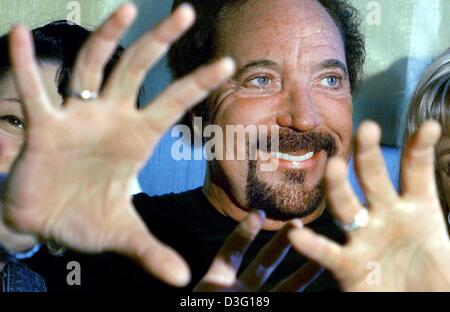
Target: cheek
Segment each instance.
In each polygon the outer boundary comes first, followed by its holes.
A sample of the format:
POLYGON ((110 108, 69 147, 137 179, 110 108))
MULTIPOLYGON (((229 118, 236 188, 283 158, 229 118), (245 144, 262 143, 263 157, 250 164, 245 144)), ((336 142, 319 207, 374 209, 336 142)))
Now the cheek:
MULTIPOLYGON (((273 106, 274 99, 271 96, 271 100, 267 99, 235 99, 217 113, 213 121, 217 125, 223 130, 225 150, 228 154, 230 159, 243 159, 242 153, 247 150, 247 139, 251 134, 251 146, 255 146, 255 140, 258 135, 259 131, 264 131, 265 128, 268 134, 274 122, 275 117, 273 106), (240 156, 233 154, 237 152, 240 156), (234 132, 234 139, 232 135, 234 132)), ((240 161, 241 167, 248 162, 240 161)))
POLYGON ((222 102, 212 122, 224 128, 227 125, 240 125, 244 126, 251 125, 270 125, 274 123, 276 112, 276 107, 279 100, 277 96, 272 96, 253 98, 247 98, 235 95, 231 95, 226 100, 222 102))
MULTIPOLYGON (((262 103, 262 99, 245 99, 234 97, 230 97, 227 101, 223 102, 220 108, 217 112, 212 122, 220 127, 223 131, 225 150, 228 144, 226 126, 242 126, 248 130, 250 125, 259 125, 270 124, 271 116, 270 103, 262 103)), ((233 151, 229 150, 230 154, 228 160, 218 160, 217 163, 221 169, 222 173, 227 177, 227 182, 239 200, 244 200, 244 187, 246 184, 248 165, 248 160, 236 160, 238 151, 245 147, 245 141, 242 136, 235 135, 233 144, 229 144, 233 146, 233 151)), ((239 128, 228 128, 237 131, 239 128)))
POLYGON ((22 144, 22 138, 20 137, 13 136, 0 133, 0 172, 4 172, 8 171, 12 163, 15 159, 19 151, 22 144))
POLYGON ((328 98, 317 98, 318 103, 323 103, 320 106, 320 114, 326 128, 330 130, 336 135, 337 135, 341 144, 341 152, 343 156, 349 156, 352 138, 352 101, 351 96, 347 97, 343 97, 337 100, 335 99, 332 100, 328 98))

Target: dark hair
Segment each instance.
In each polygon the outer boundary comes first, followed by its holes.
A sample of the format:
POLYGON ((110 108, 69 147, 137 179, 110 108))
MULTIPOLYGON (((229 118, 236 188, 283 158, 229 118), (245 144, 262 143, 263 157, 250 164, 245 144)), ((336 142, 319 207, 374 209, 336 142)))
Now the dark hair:
MULTIPOLYGON (((58 93, 64 98, 67 96, 69 83, 77 54, 92 32, 80 26, 65 20, 58 20, 33 30, 31 32, 34 42, 36 57, 39 63, 54 63, 60 65, 56 77, 58 93)), ((9 71, 11 66, 8 51, 8 35, 0 36, 0 79, 9 71)), ((109 75, 123 53, 124 49, 119 45, 104 70, 104 82, 109 75)))
MULTIPOLYGON (((247 0, 174 0, 172 10, 182 3, 187 2, 191 3, 194 7, 197 13, 197 19, 195 25, 188 31, 186 35, 173 45, 170 50, 168 56, 168 64, 174 78, 179 78, 187 74, 199 66, 212 60, 215 56, 217 43, 218 25, 221 20, 221 13, 227 8, 233 5, 240 4, 247 0)), ((364 38, 359 28, 361 20, 357 11, 347 0, 318 0, 327 11, 337 26, 341 33, 345 47, 346 59, 348 67, 350 84, 352 92, 355 92, 362 77, 362 70, 365 59, 365 49, 364 38)), ((203 102, 194 110, 203 117, 207 112, 203 102)))

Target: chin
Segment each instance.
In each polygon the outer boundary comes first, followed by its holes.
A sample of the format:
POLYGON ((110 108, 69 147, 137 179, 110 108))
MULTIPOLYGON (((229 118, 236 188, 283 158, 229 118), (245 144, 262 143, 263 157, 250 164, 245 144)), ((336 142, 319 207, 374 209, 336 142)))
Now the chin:
POLYGON ((301 170, 287 170, 281 174, 279 173, 269 181, 265 181, 260 175, 256 169, 256 162, 252 163, 250 161, 249 165, 246 192, 246 196, 248 207, 262 210, 266 213, 266 217, 273 220, 286 221, 297 218, 304 218, 314 213, 320 206, 324 198, 324 190, 322 181, 315 182, 305 178, 305 172, 301 170))

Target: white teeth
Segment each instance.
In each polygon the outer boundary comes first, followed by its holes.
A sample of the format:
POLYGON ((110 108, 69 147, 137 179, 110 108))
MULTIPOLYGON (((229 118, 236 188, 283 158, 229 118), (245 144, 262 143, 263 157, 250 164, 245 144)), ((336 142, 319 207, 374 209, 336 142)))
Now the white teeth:
POLYGON ((277 152, 275 153, 271 153, 272 157, 290 161, 295 162, 300 162, 305 161, 313 157, 314 156, 314 152, 310 152, 306 154, 298 156, 295 156, 283 153, 277 152))

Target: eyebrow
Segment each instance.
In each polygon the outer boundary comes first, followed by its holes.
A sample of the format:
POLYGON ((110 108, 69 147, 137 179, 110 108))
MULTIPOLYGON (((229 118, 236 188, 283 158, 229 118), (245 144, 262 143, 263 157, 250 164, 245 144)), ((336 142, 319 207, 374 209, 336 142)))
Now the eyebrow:
POLYGON ((328 59, 320 63, 319 67, 322 69, 338 68, 342 70, 345 76, 345 78, 348 78, 348 70, 346 65, 342 62, 337 59, 328 59))
POLYGON ((275 67, 279 65, 275 62, 267 59, 259 59, 250 62, 238 69, 235 75, 236 78, 238 79, 244 74, 251 69, 257 67, 275 67))
MULTIPOLYGON (((234 76, 238 79, 249 70, 256 67, 275 67, 279 65, 275 62, 267 59, 261 59, 255 60, 250 62, 238 69, 238 70, 234 76)), ((348 77, 348 71, 347 67, 344 63, 337 59, 328 59, 320 63, 319 68, 322 69, 339 68, 344 74, 346 79, 348 77)))
POLYGON ((21 102, 19 99, 15 98, 5 98, 7 99, 0 98, 0 101, 4 101, 15 102, 20 104, 21 102))

